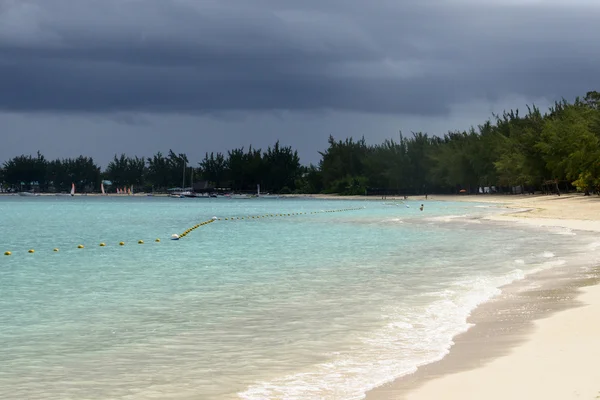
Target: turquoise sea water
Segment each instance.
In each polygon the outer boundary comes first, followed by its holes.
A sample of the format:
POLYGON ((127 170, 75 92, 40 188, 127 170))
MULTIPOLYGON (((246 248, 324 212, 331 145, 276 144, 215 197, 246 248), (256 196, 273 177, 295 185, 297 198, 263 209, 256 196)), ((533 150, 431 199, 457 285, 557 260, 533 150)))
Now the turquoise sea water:
POLYGON ((593 237, 560 229, 535 230, 484 222, 478 217, 498 210, 483 205, 428 201, 421 213, 416 202, 361 201, 295 199, 263 200, 67 197, 0 197, 0 252, 11 251, 13 255, 0 257, 0 399, 360 399, 368 389, 414 370, 418 366, 446 355, 454 335, 467 329, 466 319, 472 309, 498 292, 498 287, 534 271, 571 262, 585 252, 588 256, 600 249, 593 237), (200 228, 178 241, 170 241, 170 236, 216 216, 221 219, 200 228), (301 212, 306 214, 278 217, 246 218, 250 216, 301 212), (324 212, 352 208, 356 211, 324 212))

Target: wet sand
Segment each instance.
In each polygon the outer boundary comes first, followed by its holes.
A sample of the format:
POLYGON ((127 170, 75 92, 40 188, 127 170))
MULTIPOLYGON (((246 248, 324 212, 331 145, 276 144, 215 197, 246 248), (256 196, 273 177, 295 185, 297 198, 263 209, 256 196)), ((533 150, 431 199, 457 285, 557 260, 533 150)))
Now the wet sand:
MULTIPOLYGON (((417 372, 370 391, 367 395, 367 400, 402 399, 416 400, 429 399, 541 399, 547 400, 594 399, 600 395, 600 303, 600 268, 589 266, 596 260, 586 260, 582 264, 565 266, 541 272, 502 288, 502 294, 476 309, 468 320, 474 327, 454 339, 455 344, 441 361, 423 366, 417 372)), ((525 224, 535 227, 555 227, 600 232, 600 198, 577 195, 551 196, 483 196, 429 196, 433 200, 490 202, 507 208, 507 214, 486 217, 490 220, 525 224)))

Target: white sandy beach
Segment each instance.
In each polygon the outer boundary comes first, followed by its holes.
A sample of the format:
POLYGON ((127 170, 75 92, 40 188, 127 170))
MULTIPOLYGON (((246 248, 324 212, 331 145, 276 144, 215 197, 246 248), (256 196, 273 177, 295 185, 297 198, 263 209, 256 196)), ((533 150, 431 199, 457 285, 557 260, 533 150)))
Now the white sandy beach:
POLYGON ((408 394, 405 398, 410 400, 439 399, 484 399, 488 400, 523 399, 565 400, 570 399, 596 399, 600 392, 600 370, 598 363, 600 356, 600 285, 580 289, 582 293, 578 298, 586 305, 559 312, 546 319, 535 321, 535 327, 525 342, 512 349, 508 355, 498 358, 479 368, 444 376, 427 382, 408 394))
MULTIPOLYGON (((491 360, 481 354, 485 349, 475 345, 469 346, 468 335, 458 350, 471 354, 463 355, 475 360, 471 369, 438 368, 438 373, 413 378, 411 382, 401 379, 369 393, 366 399, 407 399, 411 400, 442 399, 448 400, 457 399, 540 399, 547 400, 592 399, 600 398, 600 290, 600 286, 596 285, 578 289, 577 299, 582 306, 551 313, 533 322, 533 329, 528 330, 525 337, 506 342, 504 352, 491 360), (478 354, 487 361, 477 362, 478 354)), ((545 196, 497 196, 429 196, 430 200, 467 201, 497 203, 516 212, 487 218, 492 220, 528 224, 534 226, 546 226, 600 232, 600 196, 585 197, 581 195, 545 196)))

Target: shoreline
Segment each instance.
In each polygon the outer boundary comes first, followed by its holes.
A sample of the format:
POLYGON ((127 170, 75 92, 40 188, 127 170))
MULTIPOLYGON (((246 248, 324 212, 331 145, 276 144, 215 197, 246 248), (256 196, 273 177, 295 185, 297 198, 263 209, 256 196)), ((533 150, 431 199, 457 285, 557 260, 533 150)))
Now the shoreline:
MULTIPOLYGON (((594 268, 580 264, 575 260, 568 264, 528 275, 501 288, 501 293, 474 309, 467 320, 471 328, 453 338, 453 344, 441 360, 421 365, 414 374, 405 375, 366 392, 367 400, 408 399, 418 400, 435 398, 451 399, 475 399, 538 398, 563 400, 576 390, 591 399, 600 394, 600 373, 595 373, 595 363, 600 357, 593 339, 600 336, 600 325, 591 325, 600 313, 600 267, 594 268), (548 379, 528 380, 533 369, 542 376, 553 376, 552 381, 562 385, 546 394, 548 379), (581 348, 564 350, 564 343, 578 343, 583 333, 590 338, 585 344, 585 352, 581 353, 581 348), (570 374, 588 380, 588 386, 576 380, 562 379, 570 374), (569 359, 564 371, 560 369, 561 358, 569 359), (545 346, 543 352, 534 352, 541 344, 545 346), (559 388, 567 388, 570 392, 559 392, 559 388), (529 392, 522 398, 525 386, 529 392), (563 334, 558 341, 557 334, 563 334)), ((501 212, 477 217, 491 229, 496 225, 526 224, 532 235, 536 235, 536 230, 551 227, 563 228, 566 234, 576 234, 570 231, 600 232, 600 198, 577 195, 550 196, 519 195, 438 196, 408 198, 408 202, 469 202, 501 212)), ((316 197, 291 195, 282 197, 321 200, 376 201, 381 203, 381 198, 358 196, 322 196, 316 197)), ((132 195, 118 194, 88 194, 92 197, 145 197, 144 192, 132 195)), ((594 244, 600 250, 600 238, 594 244)), ((387 198, 388 202, 404 198, 387 198)))
MULTIPOLYGON (((441 360, 419 367, 415 373, 403 376, 366 393, 366 400, 410 399, 415 400, 440 398, 449 399, 553 399, 584 398, 593 399, 600 394, 600 371, 595 365, 600 358, 600 351, 595 340, 600 334, 600 322, 596 322, 600 309, 600 266, 592 268, 579 265, 566 265, 535 273, 501 288, 501 294, 476 308, 467 320, 472 325, 469 330, 452 338, 454 344, 441 360)), ((463 201, 491 203, 506 209, 506 213, 484 217, 484 220, 528 225, 533 228, 554 227, 577 231, 600 232, 600 198, 577 195, 549 196, 522 195, 506 196, 472 196, 435 196, 430 200, 443 201, 463 201)))

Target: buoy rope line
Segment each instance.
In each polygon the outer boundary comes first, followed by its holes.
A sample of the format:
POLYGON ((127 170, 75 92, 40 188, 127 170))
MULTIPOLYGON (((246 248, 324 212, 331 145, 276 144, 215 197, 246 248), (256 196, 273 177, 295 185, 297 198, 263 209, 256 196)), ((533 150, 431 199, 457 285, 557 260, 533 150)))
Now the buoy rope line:
MULTIPOLYGON (((87 247, 82 244, 80 244, 75 247, 78 249, 84 249, 87 247)), ((3 253, 6 257, 12 255, 12 251, 7 251, 3 253)), ((107 243, 103 242, 102 242, 97 246, 102 247, 107 247, 107 243)), ((29 249, 27 252, 31 254, 37 252, 33 249, 29 249)), ((117 244, 120 246, 125 246, 125 242, 122 241, 117 244)), ((58 252, 61 250, 58 248, 53 248, 52 252, 58 252)), ((158 238, 154 240, 156 243, 160 243, 162 241, 158 238)), ((144 244, 144 240, 138 240, 137 243, 140 244, 144 244)))
POLYGON ((188 229, 182 233, 178 235, 176 234, 172 235, 171 239, 174 240, 178 240, 183 237, 187 236, 190 233, 202 226, 212 223, 218 219, 217 217, 213 217, 212 219, 205 221, 194 226, 188 229))
MULTIPOLYGON (((328 213, 333 213, 349 211, 354 211, 363 209, 366 207, 362 207, 358 208, 352 208, 333 210, 324 210, 307 212, 285 213, 269 214, 240 217, 230 217, 222 218, 214 217, 211 219, 195 225, 178 235, 176 234, 172 235, 171 240, 178 240, 185 237, 195 230, 203 226, 210 224, 214 222, 223 220, 227 221, 259 219, 263 218, 288 217, 302 215, 306 215, 328 213)), ((11 256, 13 252, 9 251, 5 251, 4 256, 11 256)), ((105 242, 99 243, 99 247, 108 247, 105 242)), ((77 245, 77 249, 83 249, 86 247, 82 244, 77 245)), ((138 240, 137 244, 141 245, 144 244, 144 240, 138 240)), ((29 249, 28 253, 32 254, 35 253, 35 249, 29 249)), ((122 241, 117 244, 120 246, 125 246, 125 242, 122 241)), ((60 248, 54 248, 52 252, 59 252, 60 248)), ((161 240, 158 237, 155 242, 160 244, 161 240)))
POLYGON ((285 213, 271 214, 267 214, 251 216, 239 217, 234 217, 218 218, 218 220, 234 221, 239 220, 246 220, 266 218, 281 217, 285 217, 303 215, 319 214, 326 213, 333 213, 351 211, 361 210, 366 207, 360 207, 358 208, 353 208, 333 210, 324 210, 308 212, 285 213))

